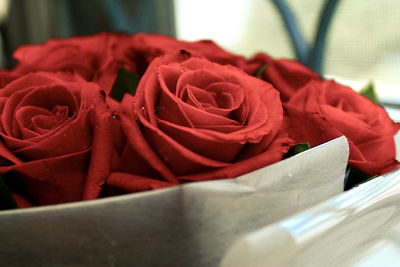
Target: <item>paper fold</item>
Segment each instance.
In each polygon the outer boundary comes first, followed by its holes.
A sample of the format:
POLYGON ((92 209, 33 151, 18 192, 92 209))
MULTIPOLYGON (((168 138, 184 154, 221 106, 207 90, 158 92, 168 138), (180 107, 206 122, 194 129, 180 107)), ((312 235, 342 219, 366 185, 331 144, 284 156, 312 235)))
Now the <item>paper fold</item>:
POLYGON ((343 180, 348 157, 348 144, 345 136, 332 141, 290 158, 235 179, 193 183, 165 189, 91 201, 13 211, 0 212, 0 260, 4 266, 133 266, 217 266, 226 251, 238 237, 319 203, 343 191, 343 180))
POLYGON ((272 266, 276 267, 289 266, 396 266, 400 259, 400 227, 398 223, 400 219, 399 207, 400 199, 400 170, 398 169, 349 191, 332 198, 303 212, 281 221, 261 228, 238 239, 227 252, 220 265, 222 267, 245 266, 241 263, 246 262, 247 266, 272 266))

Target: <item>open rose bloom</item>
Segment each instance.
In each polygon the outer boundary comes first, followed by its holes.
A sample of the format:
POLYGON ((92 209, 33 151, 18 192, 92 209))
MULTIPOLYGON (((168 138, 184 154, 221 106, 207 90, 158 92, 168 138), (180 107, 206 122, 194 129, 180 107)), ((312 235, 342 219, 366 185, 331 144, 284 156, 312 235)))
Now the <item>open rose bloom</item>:
MULTIPOLYGON (((327 81, 311 70, 295 61, 282 59, 277 60, 261 52, 250 59, 229 53, 210 41, 184 42, 163 35, 102 33, 97 35, 49 41, 45 44, 21 46, 14 55, 18 62, 14 69, 0 71, 0 169, 3 190, 19 208, 46 205, 48 209, 33 208, 30 215, 9 216, 7 226, 0 224, 0 233, 20 235, 23 221, 35 223, 38 217, 49 232, 42 234, 43 245, 49 249, 54 245, 64 253, 49 256, 49 262, 74 264, 80 258, 72 251, 74 237, 85 236, 82 246, 89 246, 84 252, 96 260, 90 263, 101 267, 107 260, 104 242, 111 242, 113 255, 125 262, 133 252, 138 264, 154 264, 154 252, 166 263, 185 266, 194 260, 206 266, 214 265, 237 235, 278 220, 342 192, 346 168, 356 170, 368 176, 381 175, 394 170, 398 165, 394 138, 400 126, 392 121, 383 108, 351 89, 333 81, 327 81), (308 143, 312 149, 294 156, 293 151, 297 143, 308 143), (57 235, 63 242, 53 242, 52 234, 57 235), (199 250, 208 256, 196 258, 199 250), (153 253, 147 253, 139 248, 147 247, 153 253), (65 230, 61 231, 60 224, 64 218, 65 230), (185 249, 188 254, 173 253, 185 249), (65 206, 53 205, 74 202, 65 206)), ((41 231, 32 234, 28 227, 25 232, 35 236, 23 246, 32 248, 41 231)), ((45 263, 33 252, 36 265, 45 263)), ((6 262, 12 264, 15 258, 11 257, 6 262)), ((9 248, 0 246, 3 252, 9 248)))
POLYGON ((283 155, 287 152, 292 142, 283 126, 283 111, 278 92, 269 84, 250 76, 231 66, 222 66, 200 57, 192 57, 189 52, 182 51, 164 56, 154 60, 141 80, 135 96, 126 95, 122 102, 121 125, 127 140, 119 169, 127 174, 112 175, 111 183, 117 178, 119 183, 137 185, 145 189, 156 188, 188 181, 200 181, 225 178, 233 178, 281 160, 283 155), (147 161, 138 165, 131 165, 132 160, 140 163, 143 158, 147 161))

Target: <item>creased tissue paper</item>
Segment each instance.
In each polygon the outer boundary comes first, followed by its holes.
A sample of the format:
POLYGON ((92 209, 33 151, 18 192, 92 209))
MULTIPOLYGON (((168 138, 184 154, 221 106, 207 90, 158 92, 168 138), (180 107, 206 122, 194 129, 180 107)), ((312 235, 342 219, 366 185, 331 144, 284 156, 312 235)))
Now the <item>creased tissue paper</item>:
POLYGON ((261 228, 238 239, 227 252, 221 263, 221 267, 251 266, 256 267, 267 266, 282 267, 287 266, 294 267, 307 266, 311 267, 328 266, 354 267, 359 266, 398 266, 400 259, 400 215, 399 211, 400 195, 400 170, 397 169, 349 191, 334 197, 307 210, 280 221, 261 228))
POLYGON ((104 199, 66 204, 0 212, 0 261, 3 266, 217 266, 228 249, 238 237, 310 207, 342 192, 344 175, 348 158, 348 144, 345 136, 334 140, 272 165, 234 179, 194 183, 148 192, 137 193, 104 199))

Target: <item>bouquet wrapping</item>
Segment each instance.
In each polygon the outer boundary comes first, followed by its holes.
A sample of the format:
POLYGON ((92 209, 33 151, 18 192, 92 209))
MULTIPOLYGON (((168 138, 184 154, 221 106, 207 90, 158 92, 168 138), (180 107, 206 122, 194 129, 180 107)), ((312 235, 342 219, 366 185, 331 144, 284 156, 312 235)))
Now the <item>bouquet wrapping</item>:
MULTIPOLYGON (((38 264, 43 264, 37 255, 45 253, 53 264, 74 264, 80 260, 77 250, 85 252, 85 258, 99 265, 126 263, 134 251, 137 262, 142 264, 161 263, 205 266, 217 264, 223 253, 236 236, 282 218, 342 192, 346 167, 348 173, 361 173, 367 177, 383 174, 397 167, 394 137, 400 126, 389 118, 385 109, 346 86, 325 79, 294 60, 278 59, 260 53, 249 59, 229 53, 210 41, 186 42, 162 35, 103 33, 96 35, 49 41, 42 45, 21 46, 13 55, 18 62, 14 69, 0 71, 0 173, 8 207, 47 206, 32 209, 2 212, 3 249, 10 265, 18 262, 18 255, 9 250, 15 239, 26 254, 33 255, 38 264), (45 250, 31 250, 40 238, 45 250), (295 155, 311 145, 311 150, 295 155), (158 261, 153 254, 161 255, 158 261)), ((347 175, 347 182, 355 178, 347 175)))
POLYGON ((0 257, 3 264, 7 266, 36 265, 35 266, 73 265, 118 266, 132 265, 139 266, 218 266, 226 252, 238 237, 312 206, 338 194, 343 191, 343 179, 348 156, 348 142, 342 137, 328 143, 234 179, 188 183, 181 186, 89 201, 0 212, 0 233, 2 237, 0 244, 0 257))

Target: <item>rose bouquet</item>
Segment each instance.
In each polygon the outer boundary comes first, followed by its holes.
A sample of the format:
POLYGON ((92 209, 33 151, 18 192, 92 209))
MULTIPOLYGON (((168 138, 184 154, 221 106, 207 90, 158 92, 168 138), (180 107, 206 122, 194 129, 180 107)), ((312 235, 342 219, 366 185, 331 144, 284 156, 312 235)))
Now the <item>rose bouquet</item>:
POLYGON ((0 171, 2 175, 2 197, 5 207, 13 207, 14 200, 19 207, 36 206, 78 201, 167 187, 193 181, 202 181, 237 177, 279 161, 293 154, 300 144, 307 143, 313 147, 343 135, 347 137, 350 147, 349 172, 369 176, 379 175, 396 168, 394 136, 400 127, 389 118, 385 109, 350 88, 323 77, 296 61, 272 58, 262 52, 250 59, 229 53, 210 41, 186 42, 159 35, 102 33, 97 35, 49 41, 42 45, 27 45, 21 47, 13 54, 18 63, 15 68, 0 72, 0 104, 1 128, 0 171))

